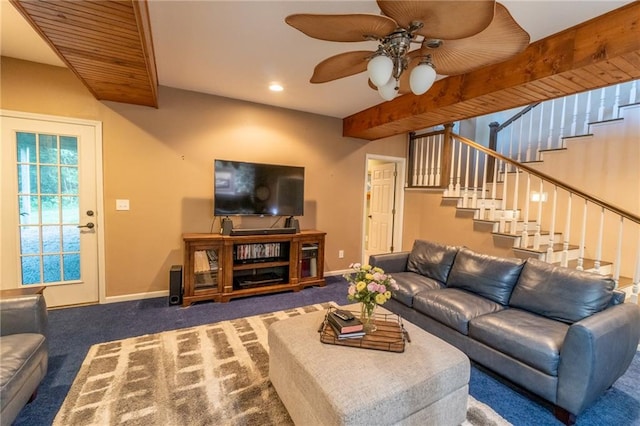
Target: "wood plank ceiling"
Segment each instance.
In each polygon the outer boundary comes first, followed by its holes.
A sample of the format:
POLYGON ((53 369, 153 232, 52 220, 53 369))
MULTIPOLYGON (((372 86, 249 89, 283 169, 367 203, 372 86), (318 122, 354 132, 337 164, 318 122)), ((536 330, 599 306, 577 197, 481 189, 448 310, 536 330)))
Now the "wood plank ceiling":
POLYGON ((123 0, 80 1, 74 0, 9 0, 85 85, 97 100, 107 100, 154 107, 158 107, 157 88, 157 75, 147 3, 145 1, 123 0))
POLYGON ((436 82, 428 92, 420 96, 408 94, 347 117, 343 121, 343 136, 373 140, 427 128, 432 126, 500 111, 540 101, 564 96, 640 78, 640 2, 636 1, 606 14, 531 44, 525 51, 510 60, 463 75, 446 78, 436 82))
MULTIPOLYGON (((524 52, 510 60, 463 75, 438 80, 428 92, 420 96, 408 94, 357 113, 343 120, 343 136, 372 140, 427 128, 436 125, 473 117, 640 78, 640 2, 636 1, 597 18, 531 44, 524 52)), ((131 0, 89 1, 63 0, 10 0, 31 24, 89 89, 97 99, 158 107, 157 90, 157 75, 147 5, 146 1, 131 0)))

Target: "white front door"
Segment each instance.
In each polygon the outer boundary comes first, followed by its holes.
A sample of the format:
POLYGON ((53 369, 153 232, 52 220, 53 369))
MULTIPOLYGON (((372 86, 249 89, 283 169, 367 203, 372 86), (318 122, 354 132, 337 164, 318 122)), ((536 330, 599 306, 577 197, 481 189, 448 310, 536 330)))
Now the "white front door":
POLYGON ((396 163, 387 163, 373 166, 370 170, 371 174, 369 225, 368 238, 368 246, 366 252, 367 257, 373 254, 386 253, 392 251, 394 214, 396 177, 396 163))
POLYGON ((49 307, 94 303, 100 299, 100 264, 102 220, 101 169, 101 124, 97 122, 6 111, 1 111, 2 129, 2 145, 0 161, 0 173, 2 177, 0 244, 2 254, 0 264, 1 289, 46 286, 45 299, 49 307))

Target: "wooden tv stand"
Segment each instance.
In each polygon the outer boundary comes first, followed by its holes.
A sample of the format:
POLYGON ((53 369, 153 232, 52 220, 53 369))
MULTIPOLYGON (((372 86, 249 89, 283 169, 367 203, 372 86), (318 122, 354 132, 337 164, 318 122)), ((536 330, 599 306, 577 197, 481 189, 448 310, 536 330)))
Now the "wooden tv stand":
POLYGON ((308 286, 325 286, 324 272, 324 242, 326 233, 318 231, 308 230, 293 234, 225 236, 218 234, 191 233, 183 234, 184 248, 184 277, 183 306, 188 306, 195 302, 208 300, 227 302, 233 298, 285 291, 299 291, 308 286))

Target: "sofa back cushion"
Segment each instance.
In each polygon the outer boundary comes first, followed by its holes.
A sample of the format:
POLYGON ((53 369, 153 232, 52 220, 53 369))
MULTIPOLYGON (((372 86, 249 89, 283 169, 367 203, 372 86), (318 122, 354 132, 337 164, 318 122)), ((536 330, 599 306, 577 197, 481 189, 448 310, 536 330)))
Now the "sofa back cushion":
POLYGON ((460 288, 472 292, 501 304, 507 305, 524 264, 523 260, 511 258, 501 258, 477 253, 463 247, 458 253, 447 281, 447 287, 460 288))
POLYGON ((458 250, 458 248, 423 240, 415 240, 407 262, 407 270, 436 280, 445 283, 449 274, 458 250))
POLYGON ((519 278, 509 302, 510 306, 527 310, 534 313, 570 324, 578 321, 604 309, 610 304, 615 285, 612 279, 592 273, 560 267, 535 259, 528 259, 519 278))

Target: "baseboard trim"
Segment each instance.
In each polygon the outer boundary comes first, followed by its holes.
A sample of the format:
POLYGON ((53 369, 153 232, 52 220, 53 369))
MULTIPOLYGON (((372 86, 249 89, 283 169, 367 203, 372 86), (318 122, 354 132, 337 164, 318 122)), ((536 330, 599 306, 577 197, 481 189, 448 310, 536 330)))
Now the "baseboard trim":
POLYGON ((345 274, 354 271, 351 269, 347 269, 345 270, 339 270, 326 272, 325 271, 324 276, 341 276, 345 274))
MULTIPOLYGON (((117 296, 111 296, 105 298, 105 304, 110 303, 114 303, 131 301, 169 296, 169 290, 162 290, 164 291, 159 291, 144 293, 140 293, 117 296)), ((346 270, 341 270, 325 272, 323 276, 341 276, 352 271, 353 270, 348 269, 346 270)))
POLYGON ((105 303, 114 303, 132 301, 146 299, 162 297, 168 297, 170 291, 166 290, 161 291, 152 292, 144 293, 140 293, 118 296, 105 297, 105 303))

